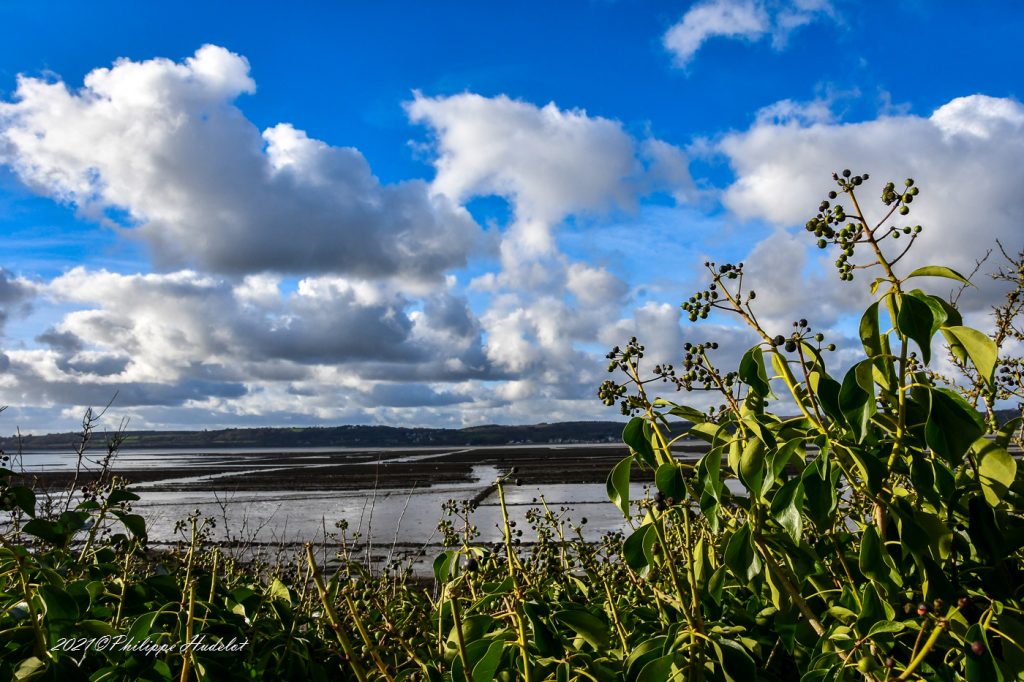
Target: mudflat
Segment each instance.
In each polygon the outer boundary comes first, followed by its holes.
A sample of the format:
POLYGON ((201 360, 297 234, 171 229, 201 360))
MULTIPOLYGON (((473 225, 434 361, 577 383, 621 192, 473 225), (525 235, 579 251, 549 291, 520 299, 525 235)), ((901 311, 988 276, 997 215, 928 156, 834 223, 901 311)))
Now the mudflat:
MULTIPOLYGON (((325 452, 291 451, 223 454, 216 451, 191 456, 191 465, 186 467, 122 465, 114 458, 112 471, 132 484, 141 484, 147 491, 191 490, 336 490, 406 488, 411 486, 470 481, 473 466, 490 465, 504 473, 516 467, 516 477, 531 484, 594 483, 604 482, 611 467, 629 453, 622 444, 571 445, 555 444, 472 447, 426 448, 325 452), (228 459, 234 460, 229 467, 223 463, 228 459), (202 464, 209 457, 210 466, 202 464), (236 463, 244 457, 244 465, 236 463)), ((20 475, 38 488, 55 490, 68 487, 74 479, 74 471, 34 471, 20 475)), ((701 443, 688 443, 674 449, 680 457, 697 457, 706 449, 701 443)), ((98 475, 94 465, 81 471, 78 477, 78 486, 86 484, 98 475)))

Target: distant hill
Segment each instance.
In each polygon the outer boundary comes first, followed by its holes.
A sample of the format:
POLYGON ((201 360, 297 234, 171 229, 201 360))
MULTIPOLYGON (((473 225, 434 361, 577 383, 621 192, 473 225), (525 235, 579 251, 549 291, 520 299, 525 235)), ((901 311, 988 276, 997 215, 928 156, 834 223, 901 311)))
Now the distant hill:
MULTIPOLYGON (((235 448, 261 447, 277 448, 336 447, 469 446, 495 445, 620 442, 624 423, 607 421, 579 421, 528 425, 487 425, 456 429, 422 428, 358 425, 330 427, 282 428, 247 428, 195 431, 129 431, 124 442, 124 448, 235 448)), ((70 449, 79 441, 76 432, 22 437, 21 447, 26 450, 70 449)), ((15 436, 0 439, 0 447, 9 452, 16 450, 19 444, 15 436)), ((1017 410, 997 410, 997 418, 1001 424, 1021 414, 1017 410)), ((103 443, 102 434, 96 434, 95 444, 103 443)))
MULTIPOLYGON (((126 433, 123 448, 220 448, 269 447, 274 448, 329 447, 476 446, 486 445, 620 442, 623 423, 603 421, 581 421, 517 426, 488 425, 457 429, 415 428, 357 425, 330 427, 288 428, 247 428, 197 431, 134 431, 126 433)), ((73 447, 80 438, 75 432, 21 437, 21 447, 25 450, 66 449, 73 447)), ((18 448, 18 440, 14 436, 0 439, 0 447, 10 452, 18 448)), ((102 434, 96 434, 95 443, 103 444, 102 434)))

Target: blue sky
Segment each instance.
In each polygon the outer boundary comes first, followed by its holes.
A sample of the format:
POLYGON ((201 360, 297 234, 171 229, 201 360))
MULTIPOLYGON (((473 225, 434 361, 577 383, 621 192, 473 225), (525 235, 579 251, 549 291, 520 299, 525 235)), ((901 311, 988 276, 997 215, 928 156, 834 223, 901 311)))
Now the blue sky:
MULTIPOLYGON (((141 428, 358 423, 452 426, 613 417, 594 397, 603 374, 602 350, 636 333, 670 361, 685 338, 723 336, 726 365, 751 342, 723 317, 695 330, 679 319, 678 304, 698 285, 705 258, 747 260, 772 325, 803 317, 842 340, 861 295, 838 285, 798 229, 829 187, 829 173, 845 166, 872 173, 871 197, 885 180, 914 176, 923 189, 918 220, 929 229, 914 257, 969 269, 995 238, 1019 244, 1024 126, 1018 44, 1024 13, 1018 3, 905 2, 884 6, 828 0, 708 0, 697 2, 425 3, 174 3, 67 3, 0 0, 0 395, 8 431, 71 429, 82 409, 117 397, 111 412, 141 428)), ((966 304, 980 323, 997 290, 984 285, 966 304)))

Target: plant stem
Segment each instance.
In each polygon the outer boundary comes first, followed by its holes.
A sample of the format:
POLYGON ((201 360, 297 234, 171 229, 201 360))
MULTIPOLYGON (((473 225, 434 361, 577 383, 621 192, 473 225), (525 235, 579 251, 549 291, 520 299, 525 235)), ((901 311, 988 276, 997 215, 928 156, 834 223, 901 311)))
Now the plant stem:
POLYGON ((354 649, 343 628, 329 596, 318 568, 313 552, 313 547, 311 543, 305 544, 307 562, 311 570, 313 581, 317 588, 319 596, 330 626, 334 632, 356 677, 359 682, 367 682, 366 674, 356 656, 354 649))
POLYGON ((758 536, 755 540, 755 544, 761 553, 768 567, 773 573, 799 610, 819 636, 824 636, 826 631, 800 593, 789 579, 784 570, 771 554, 763 539, 758 536))

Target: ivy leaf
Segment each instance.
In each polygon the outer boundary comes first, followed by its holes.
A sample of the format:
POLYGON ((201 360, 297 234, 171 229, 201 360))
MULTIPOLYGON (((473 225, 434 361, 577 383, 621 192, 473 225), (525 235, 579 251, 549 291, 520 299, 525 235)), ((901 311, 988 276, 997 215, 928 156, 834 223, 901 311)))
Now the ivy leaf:
POLYGON ((905 279, 909 279, 915 277, 940 277, 949 279, 973 286, 966 278, 956 271, 944 266, 929 265, 918 268, 908 275, 905 279))
POLYGON ((607 645, 609 638, 608 625, 596 616, 581 608, 561 610, 553 614, 554 619, 567 626, 582 637, 598 651, 602 651, 607 645))
POLYGON ((992 339, 978 330, 963 326, 948 326, 942 328, 942 332, 955 356, 964 363, 968 357, 977 369, 982 379, 991 387, 998 354, 998 349, 992 339))
POLYGON ((958 394, 948 389, 930 387, 931 405, 925 429, 925 437, 927 445, 938 454, 954 464, 958 464, 972 444, 984 434, 985 426, 981 415, 975 410, 958 394))
POLYGON ((485 654, 480 659, 473 668, 472 673, 472 678, 473 682, 491 682, 495 677, 495 673, 500 665, 501 659, 505 644, 504 640, 497 640, 490 643, 485 654))
POLYGON ((46 618, 48 622, 59 621, 76 621, 80 616, 79 608, 74 598, 61 588, 55 585, 45 584, 38 587, 38 594, 45 607, 46 618))
POLYGON ((770 388, 761 347, 759 345, 751 348, 743 355, 738 368, 738 372, 740 379, 750 386, 751 390, 762 396, 769 396, 770 388))
MULTIPOLYGON (((888 334, 882 334, 879 319, 879 310, 880 302, 876 300, 865 312, 860 321, 858 333, 867 357, 873 360, 875 369, 875 378, 881 386, 887 390, 892 390, 897 382, 894 369, 888 358, 891 354, 888 343, 888 334)), ((891 301, 893 296, 886 296, 885 301, 891 301)))
POLYGON ((865 360, 851 367, 844 378, 839 394, 839 406, 855 434, 859 443, 863 440, 867 432, 870 419, 876 410, 874 395, 874 388, 872 364, 872 360, 865 360))
POLYGON ((452 560, 456 550, 446 550, 436 557, 432 565, 433 571, 435 578, 439 583, 443 583, 447 582, 452 560))
MULTIPOLYGON (((683 405, 674 405, 669 411, 668 413, 695 424, 705 421, 706 417, 704 413, 694 408, 683 405)), ((659 401, 655 400, 655 404, 657 405, 659 401)))
POLYGON ((622 512, 625 517, 629 517, 629 490, 631 467, 633 460, 633 455, 624 458, 610 471, 606 483, 608 497, 622 512))
POLYGON ((713 643, 718 658, 722 666, 722 670, 727 682, 742 682, 757 679, 757 672, 756 665, 743 646, 734 641, 722 639, 713 643))
POLYGON ((623 556, 628 566, 638 571, 650 565, 653 557, 651 547, 656 539, 656 535, 651 524, 644 524, 630 535, 623 543, 623 556))
POLYGON ((900 333, 913 340, 921 350, 922 358, 926 365, 930 362, 931 352, 931 337, 935 318, 929 305, 908 292, 902 298, 897 317, 897 325, 900 333))
POLYGON ((646 425, 645 420, 639 417, 633 417, 624 428, 622 437, 623 441, 630 449, 641 457, 643 461, 653 468, 656 464, 655 454, 649 438, 646 432, 646 425))
POLYGON ((750 528, 749 524, 744 524, 729 540, 724 553, 724 562, 734 574, 745 583, 749 582, 761 572, 761 562, 753 547, 750 528))
POLYGON ((966 677, 969 682, 1003 682, 1004 677, 990 650, 990 643, 986 635, 985 628, 976 623, 969 627, 964 637, 964 654, 966 666, 966 677), (984 649, 980 655, 973 652, 972 645, 974 641, 981 641, 984 649))
POLYGON ((675 501, 680 502, 685 499, 687 494, 682 474, 678 465, 666 462, 659 466, 656 472, 655 477, 656 487, 665 497, 674 498, 675 501))
POLYGON ((840 408, 839 397, 841 386, 838 381, 824 373, 812 375, 816 381, 816 384, 812 386, 818 397, 823 410, 830 418, 843 425, 846 425, 846 419, 840 408))
POLYGON ((972 453, 980 461, 978 465, 978 473, 985 500, 994 508, 1005 496, 1016 477, 1017 466, 1016 462, 1006 449, 982 437, 971 446, 972 453))
POLYGON ((134 537, 145 540, 147 537, 146 525, 145 520, 141 515, 115 511, 113 513, 124 525, 132 534, 134 537))
POLYGON ((866 353, 869 358, 874 358, 879 356, 882 352, 880 337, 880 328, 878 314, 879 302, 877 301, 868 307, 861 319, 859 326, 859 336, 866 353))
POLYGON ((775 495, 771 503, 771 513, 796 544, 800 544, 803 522, 801 510, 804 498, 804 493, 801 478, 792 478, 783 485, 775 495))

